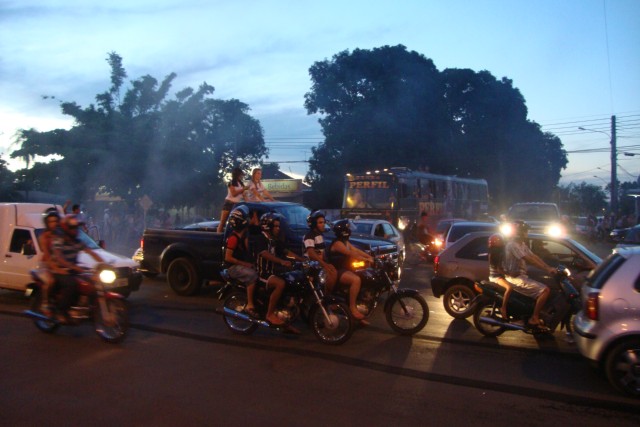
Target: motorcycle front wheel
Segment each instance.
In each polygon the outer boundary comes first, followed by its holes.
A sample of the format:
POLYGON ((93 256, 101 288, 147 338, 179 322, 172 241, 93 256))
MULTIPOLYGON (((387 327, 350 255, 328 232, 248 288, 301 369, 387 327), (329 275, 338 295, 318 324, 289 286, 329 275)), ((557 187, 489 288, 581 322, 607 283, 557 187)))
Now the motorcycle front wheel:
MULTIPOLYGON (((242 335, 248 335, 253 333, 257 328, 259 326, 251 322, 234 317, 230 315, 223 315, 223 319, 227 327, 234 333, 242 335)), ((246 306, 247 300, 246 292, 232 292, 225 300, 223 306, 233 311, 242 312, 246 306)))
POLYGON ((94 324, 96 333, 105 341, 111 343, 119 343, 125 338, 129 326, 127 305, 125 301, 120 299, 112 299, 108 298, 103 302, 106 304, 107 316, 103 316, 102 310, 99 303, 94 307, 94 324))
MULTIPOLYGON (((61 324, 51 321, 43 320, 34 318, 33 322, 38 329, 46 333, 52 333, 56 331, 61 324)), ((43 296, 41 291, 39 288, 34 290, 31 296, 32 300, 31 305, 31 310, 39 313, 41 312, 41 308, 43 296)))
POLYGON ((322 301, 323 311, 320 305, 314 305, 310 312, 310 325, 317 338, 324 344, 339 345, 347 341, 353 333, 354 327, 349 310, 346 304, 338 302, 328 302, 322 301), (324 315, 326 310, 328 318, 324 315))
POLYGON ((495 302, 489 299, 482 298, 475 307, 473 314, 473 321, 476 328, 482 335, 489 337, 496 337, 505 332, 505 328, 503 326, 495 325, 483 322, 480 320, 481 316, 498 320, 495 314, 500 311, 495 302))
POLYGON ((429 318, 429 311, 427 303, 421 295, 402 295, 394 294, 390 299, 385 313, 387 322, 394 331, 402 335, 412 335, 422 330, 427 323, 429 318))

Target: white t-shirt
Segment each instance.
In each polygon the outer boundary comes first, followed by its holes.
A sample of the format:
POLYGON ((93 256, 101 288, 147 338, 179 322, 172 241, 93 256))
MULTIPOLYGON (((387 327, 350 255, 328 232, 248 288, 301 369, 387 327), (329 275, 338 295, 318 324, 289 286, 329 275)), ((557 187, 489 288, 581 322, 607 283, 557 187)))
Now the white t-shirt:
POLYGON ((243 188, 243 184, 241 182, 234 186, 230 183, 228 186, 228 192, 226 198, 226 200, 228 200, 234 203, 238 203, 241 202, 243 197, 243 193, 241 191, 237 196, 233 196, 231 189, 232 187, 236 189, 241 189, 243 188))
POLYGON ((256 182, 251 181, 249 185, 249 189, 247 193, 247 197, 248 201, 251 201, 256 202, 264 200, 264 194, 265 188, 262 182, 254 183, 256 182), (259 199, 255 196, 254 191, 258 193, 261 198, 262 199, 259 199))

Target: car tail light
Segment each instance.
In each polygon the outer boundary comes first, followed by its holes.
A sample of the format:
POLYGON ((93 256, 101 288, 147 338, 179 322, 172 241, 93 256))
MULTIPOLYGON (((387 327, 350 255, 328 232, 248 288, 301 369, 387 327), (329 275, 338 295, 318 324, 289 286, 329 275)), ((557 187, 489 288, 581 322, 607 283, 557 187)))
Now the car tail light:
POLYGON ((589 293, 587 299, 585 303, 585 313, 589 319, 597 321, 599 318, 599 293, 589 293))
POLYGON ((433 262, 434 268, 434 274, 436 274, 438 273, 439 265, 439 257, 437 254, 434 258, 433 262))
POLYGON ((144 240, 142 237, 140 240, 140 248, 143 248, 144 246, 144 240))

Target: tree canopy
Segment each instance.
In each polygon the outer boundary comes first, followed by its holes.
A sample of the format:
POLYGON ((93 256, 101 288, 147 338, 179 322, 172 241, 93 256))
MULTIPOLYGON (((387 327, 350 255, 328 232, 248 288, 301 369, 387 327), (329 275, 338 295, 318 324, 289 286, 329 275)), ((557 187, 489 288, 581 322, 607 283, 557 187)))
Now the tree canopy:
POLYGON ((325 141, 313 150, 307 178, 329 204, 334 206, 340 203, 342 179, 345 172, 396 166, 425 168, 434 173, 487 179, 491 194, 505 205, 515 200, 547 200, 568 161, 560 139, 553 135, 542 132, 539 125, 527 119, 527 110, 524 98, 508 78, 497 79, 487 71, 475 71, 467 69, 449 69, 439 72, 432 60, 401 45, 362 50, 344 51, 334 55, 332 59, 314 63, 309 70, 312 82, 311 90, 305 95, 305 104, 308 114, 319 114, 325 141))
POLYGON ((146 194, 159 204, 165 206, 195 206, 210 203, 213 192, 240 157, 244 167, 256 166, 267 151, 260 122, 249 115, 249 106, 235 99, 223 100, 213 98, 214 88, 205 82, 196 90, 186 87, 170 98, 170 91, 176 75, 171 73, 160 82, 150 75, 135 79, 121 97, 127 75, 120 56, 112 52, 106 58, 111 68, 111 88, 96 96, 96 103, 83 108, 74 102, 60 102, 62 113, 74 118, 74 125, 70 130, 59 129, 43 132, 32 129, 20 130, 16 141, 20 148, 11 154, 11 158, 22 158, 29 164, 38 156, 54 156, 50 163, 36 163, 33 167, 18 172, 19 179, 28 183, 31 189, 67 194, 75 200, 91 200, 98 191, 121 197, 131 203, 146 194))

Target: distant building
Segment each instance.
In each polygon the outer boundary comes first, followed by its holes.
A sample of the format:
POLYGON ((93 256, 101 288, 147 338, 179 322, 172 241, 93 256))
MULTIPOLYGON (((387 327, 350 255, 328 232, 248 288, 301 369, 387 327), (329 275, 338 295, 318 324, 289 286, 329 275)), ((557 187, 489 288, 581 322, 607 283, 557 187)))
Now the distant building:
POLYGON ((274 171, 270 169, 263 170, 262 182, 267 190, 276 200, 281 201, 301 203, 303 202, 303 192, 307 190, 309 186, 303 183, 301 179, 296 179, 278 170, 274 171))

